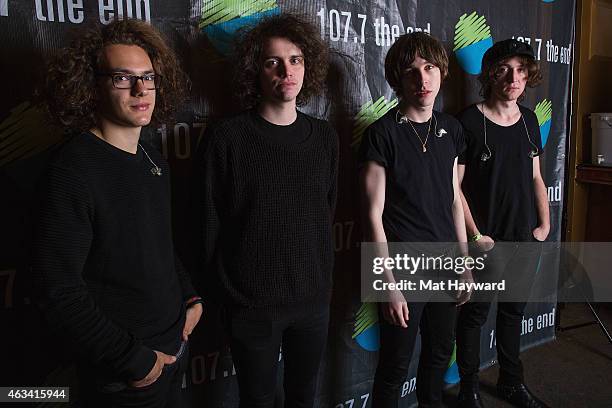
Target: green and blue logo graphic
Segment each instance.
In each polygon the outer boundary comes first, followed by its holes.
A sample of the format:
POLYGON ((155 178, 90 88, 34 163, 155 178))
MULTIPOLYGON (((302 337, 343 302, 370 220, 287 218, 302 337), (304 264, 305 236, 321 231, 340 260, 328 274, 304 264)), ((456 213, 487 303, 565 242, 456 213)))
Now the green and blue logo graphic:
POLYGON ((62 132, 60 128, 50 127, 45 118, 44 112, 32 104, 28 100, 12 108, 8 116, 0 122, 0 167, 15 161, 25 159, 43 151, 62 140, 62 132))
POLYGON ((363 105, 358 113, 354 117, 355 124, 354 125, 351 146, 356 151, 360 146, 363 134, 366 128, 377 120, 398 104, 398 100, 387 101, 385 97, 381 96, 376 102, 370 101, 363 105))
POLYGON ((538 103, 535 107, 534 111, 537 117, 541 135, 542 147, 544 147, 547 141, 550 131, 551 126, 552 110, 552 102, 547 99, 544 99, 538 103))
POLYGON ((204 2, 202 9, 202 16, 199 27, 208 37, 216 49, 224 55, 229 54, 235 34, 241 27, 255 24, 261 19, 268 16, 281 13, 275 0, 209 0, 204 2))
POLYGON ((377 303, 363 303, 357 312, 352 337, 362 348, 368 351, 375 351, 379 350, 380 346, 378 315, 377 303))
MULTIPOLYGON (((376 303, 362 303, 356 315, 352 338, 365 350, 370 351, 378 351, 380 348, 380 336, 379 325, 378 308, 376 303)), ((451 384, 458 383, 460 379, 456 359, 456 343, 449 363, 448 369, 444 377, 445 382, 451 384)))
POLYGON ((444 381, 448 384, 456 384, 460 382, 460 377, 456 360, 456 356, 457 348, 456 343, 455 343, 448 367, 446 374, 445 372, 444 381))
POLYGON ((455 26, 454 45, 454 51, 461 67, 470 74, 475 75, 480 74, 483 54, 493 45, 490 29, 484 16, 479 16, 475 11, 469 15, 463 14, 455 26))

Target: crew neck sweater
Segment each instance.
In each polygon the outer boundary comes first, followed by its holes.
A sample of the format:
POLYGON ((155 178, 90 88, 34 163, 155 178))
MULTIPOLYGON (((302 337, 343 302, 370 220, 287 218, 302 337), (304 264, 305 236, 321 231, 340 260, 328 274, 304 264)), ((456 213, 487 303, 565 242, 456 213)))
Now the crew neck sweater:
POLYGON ((199 272, 209 299, 232 307, 234 314, 248 319, 275 318, 291 311, 317 307, 329 301, 334 261, 331 228, 336 201, 338 154, 337 134, 327 122, 313 118, 298 112, 297 123, 306 123, 305 134, 291 136, 293 143, 283 142, 263 132, 254 111, 248 111, 235 117, 222 122, 208 131, 204 143, 199 147, 195 170, 196 177, 195 194, 200 217, 199 272))
POLYGON ((172 238, 169 173, 168 164, 153 147, 145 147, 150 159, 163 170, 159 177, 151 172, 152 164, 139 146, 136 154, 125 152, 87 132, 70 139, 60 148, 49 165, 42 192, 33 266, 34 277, 40 292, 40 303, 52 327, 61 332, 76 349, 84 363, 98 367, 103 374, 117 380, 127 381, 145 378, 157 359, 153 349, 172 355, 178 350, 185 318, 184 300, 195 293, 186 274, 175 257, 172 238))

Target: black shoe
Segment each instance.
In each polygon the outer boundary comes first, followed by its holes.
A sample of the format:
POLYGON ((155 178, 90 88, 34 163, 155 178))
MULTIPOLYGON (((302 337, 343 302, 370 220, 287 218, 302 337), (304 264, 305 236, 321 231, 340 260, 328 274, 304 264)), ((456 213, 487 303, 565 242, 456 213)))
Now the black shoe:
POLYGON ((478 388, 474 389, 475 388, 471 388, 466 390, 460 389, 458 396, 458 401, 457 408, 484 408, 480 394, 478 388))
POLYGON ((498 396, 502 399, 512 404, 513 406, 523 408, 544 408, 545 406, 529 391, 523 383, 516 385, 511 385, 497 384, 497 390, 498 396))

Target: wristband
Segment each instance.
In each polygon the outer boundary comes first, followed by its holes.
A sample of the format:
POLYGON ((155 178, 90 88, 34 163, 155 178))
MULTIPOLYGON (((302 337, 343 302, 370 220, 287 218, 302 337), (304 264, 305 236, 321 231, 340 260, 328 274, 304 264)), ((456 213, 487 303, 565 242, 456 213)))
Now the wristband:
POLYGON ((188 309, 197 304, 202 304, 204 303, 203 299, 199 296, 194 296, 190 298, 185 302, 186 309, 188 309))
POLYGON ((476 234, 470 237, 470 242, 475 242, 481 239, 483 236, 483 235, 479 233, 477 234, 476 234))

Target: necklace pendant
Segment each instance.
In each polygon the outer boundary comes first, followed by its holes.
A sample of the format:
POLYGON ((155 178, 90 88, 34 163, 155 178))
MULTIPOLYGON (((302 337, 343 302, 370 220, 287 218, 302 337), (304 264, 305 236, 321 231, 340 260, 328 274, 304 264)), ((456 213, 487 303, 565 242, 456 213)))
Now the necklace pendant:
POLYGON ((422 148, 423 153, 425 153, 427 151, 426 146, 423 145, 422 148))

